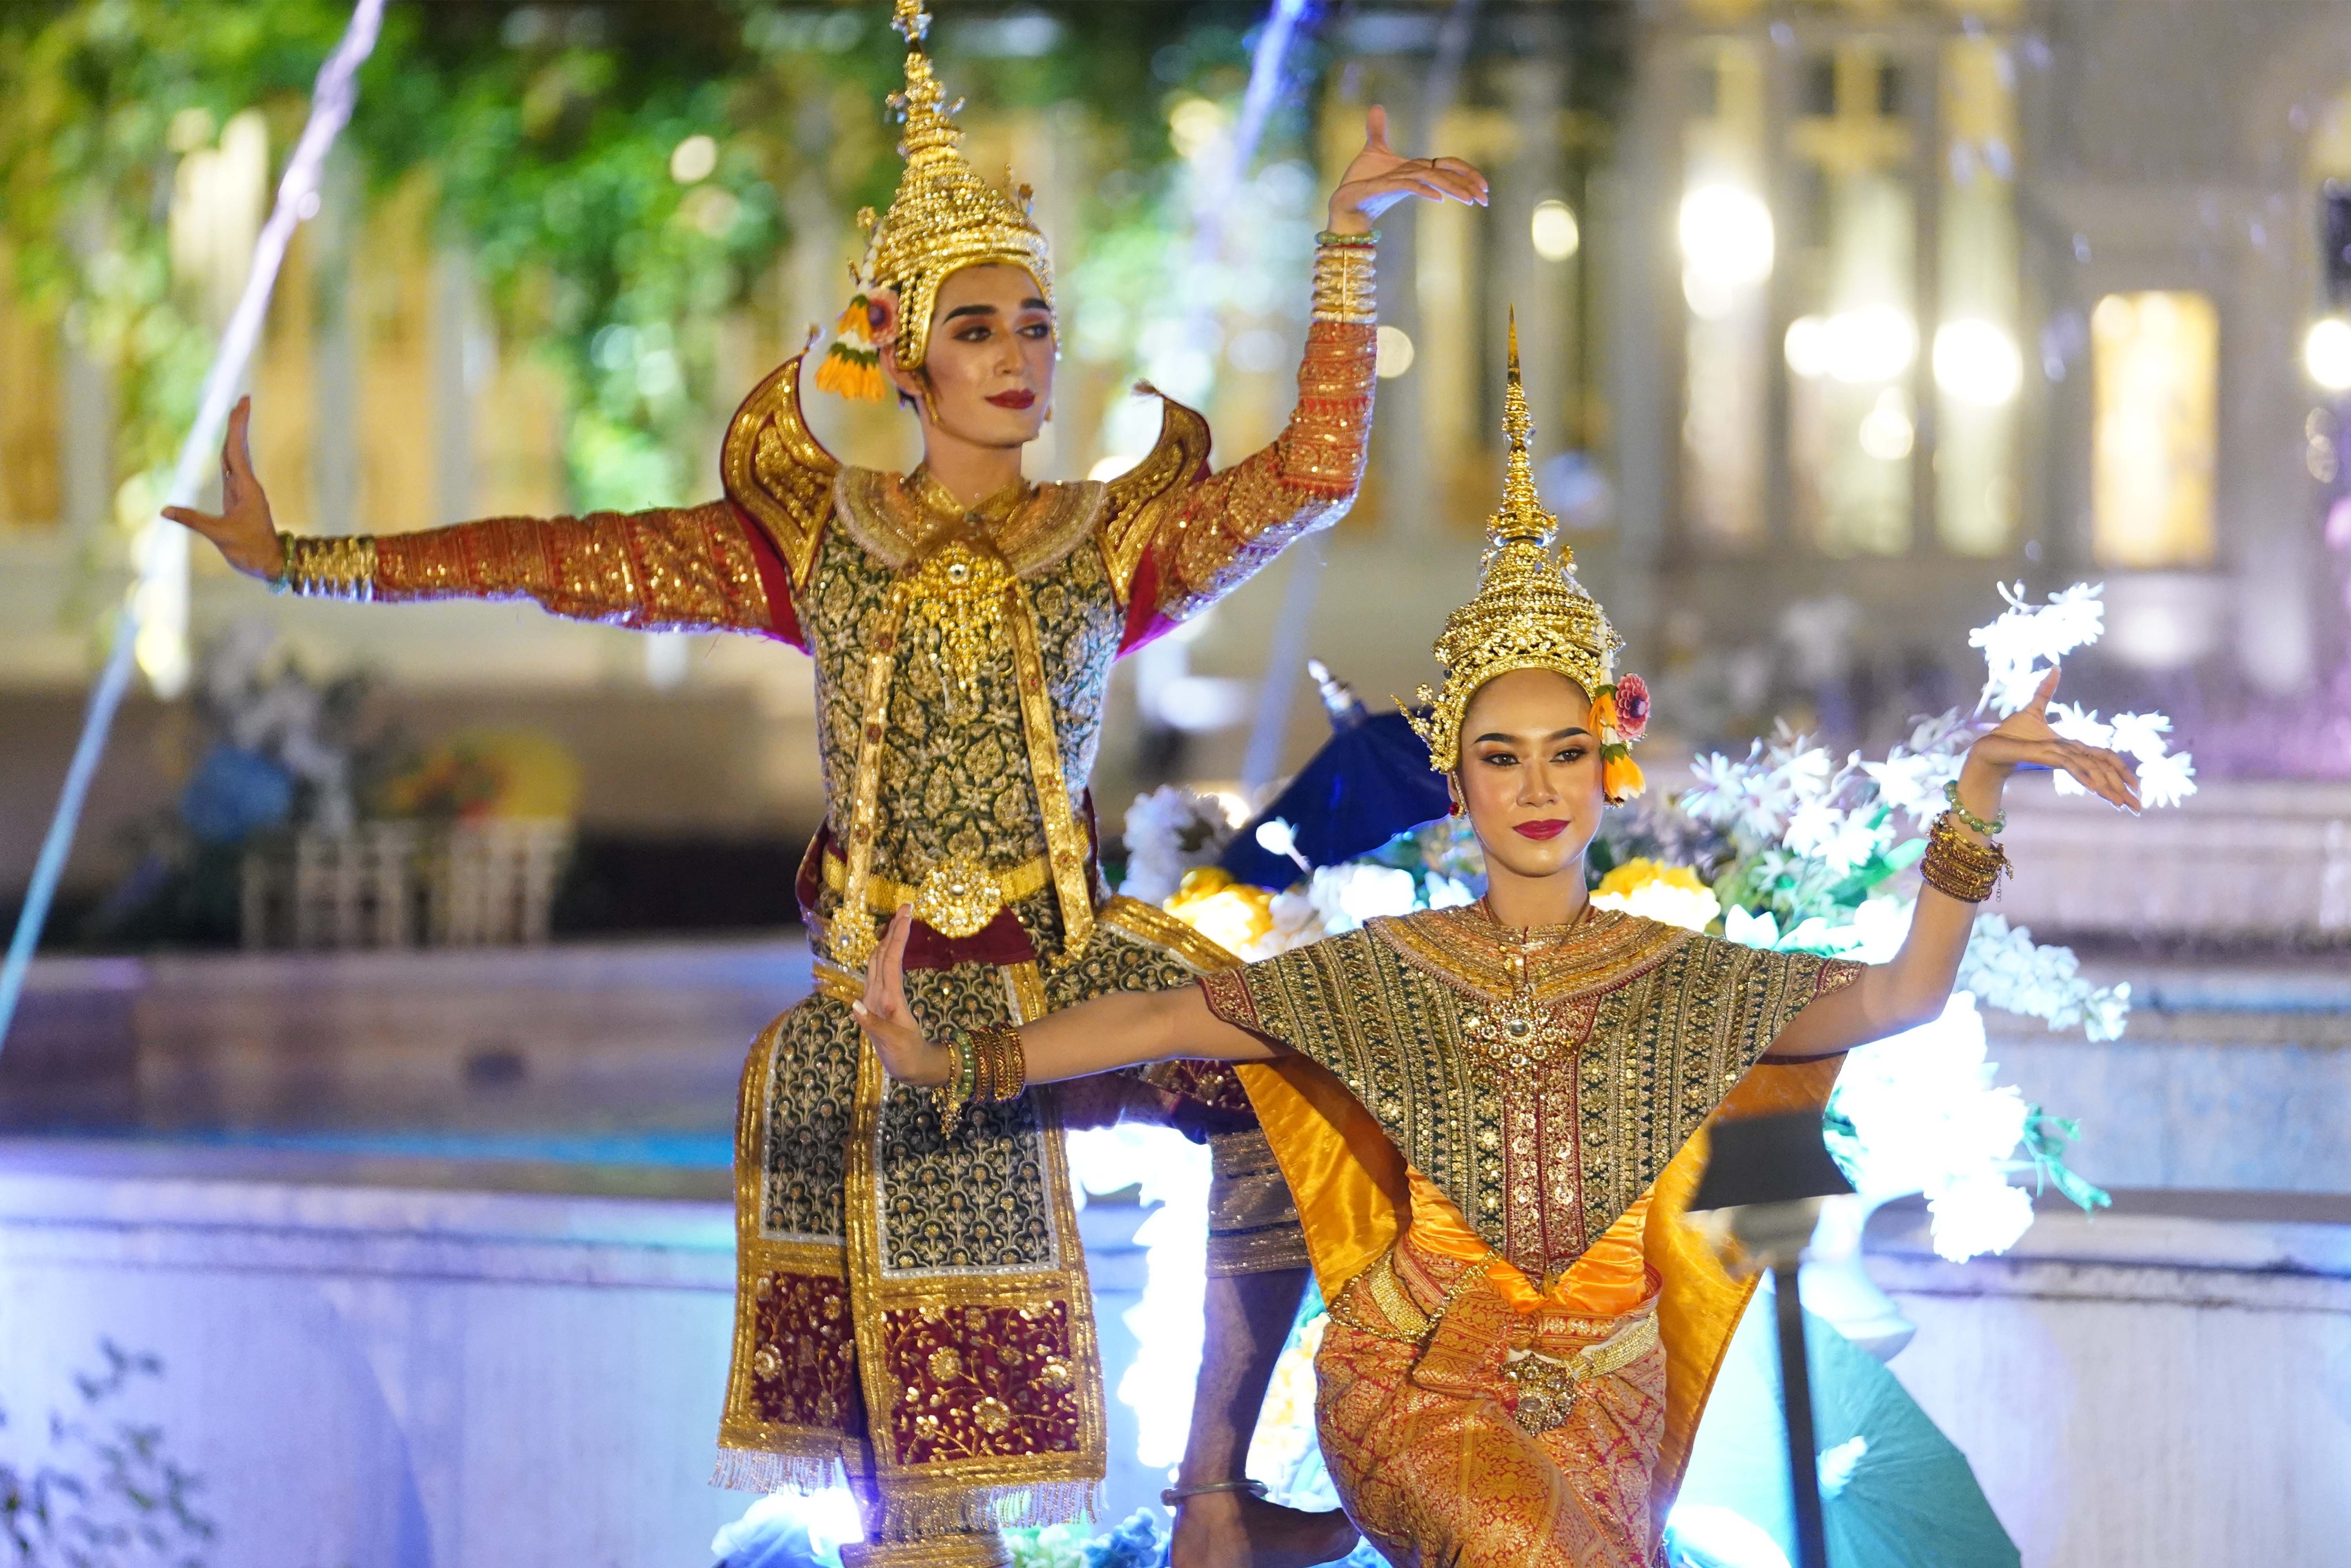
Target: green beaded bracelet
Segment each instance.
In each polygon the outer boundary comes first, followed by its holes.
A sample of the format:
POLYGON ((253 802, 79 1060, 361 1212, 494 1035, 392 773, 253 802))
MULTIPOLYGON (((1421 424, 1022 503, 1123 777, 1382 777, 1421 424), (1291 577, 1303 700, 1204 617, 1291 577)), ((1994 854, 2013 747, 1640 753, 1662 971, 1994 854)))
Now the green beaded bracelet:
POLYGON ((1988 839, 1995 837, 2005 829, 2006 819, 2004 809, 1990 822, 1974 814, 1959 800, 1957 779, 1947 781, 1944 791, 1947 805, 1966 827, 1988 839))
POLYGON ((1362 235, 1345 235, 1328 230, 1317 233, 1316 241, 1319 246, 1371 247, 1377 245, 1380 236, 1376 229, 1362 235))

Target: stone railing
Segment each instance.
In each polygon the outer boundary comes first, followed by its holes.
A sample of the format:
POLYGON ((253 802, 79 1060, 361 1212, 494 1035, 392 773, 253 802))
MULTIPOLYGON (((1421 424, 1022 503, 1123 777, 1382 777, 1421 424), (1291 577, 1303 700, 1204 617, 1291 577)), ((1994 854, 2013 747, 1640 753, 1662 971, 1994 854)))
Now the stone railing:
POLYGON ((242 871, 241 933, 246 948, 361 948, 536 944, 547 940, 556 884, 573 841, 573 825, 568 820, 502 819, 449 824, 385 821, 362 823, 346 834, 300 832, 248 853, 242 871))
POLYGON ((2016 870, 1998 901, 1986 907, 2048 939, 2093 935, 2250 942, 2351 941, 2351 784, 2214 781, 2180 806, 2131 819, 2092 797, 2058 797, 2045 778, 2031 778, 2011 789, 2006 844, 2016 870))

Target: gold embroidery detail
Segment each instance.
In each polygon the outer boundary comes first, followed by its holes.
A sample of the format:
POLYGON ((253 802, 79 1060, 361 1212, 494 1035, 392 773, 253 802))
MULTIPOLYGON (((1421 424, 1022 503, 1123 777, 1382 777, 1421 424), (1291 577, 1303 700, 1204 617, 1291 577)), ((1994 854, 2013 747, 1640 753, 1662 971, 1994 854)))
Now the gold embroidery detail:
POLYGON ((721 473, 726 495, 766 531, 788 567, 795 588, 805 588, 831 507, 830 497, 840 465, 810 433, 801 413, 799 379, 804 353, 789 359, 753 390, 732 418, 722 444, 721 473))
POLYGON ((1034 612, 1024 587, 1016 581, 1008 588, 1006 596, 1022 726, 1063 925, 1062 960, 1067 961, 1080 956, 1092 934, 1094 916, 1085 839, 1077 822, 1061 760, 1059 742, 1034 612))
POLYGON ((856 1311, 857 1360, 869 1411, 886 1412, 903 1395, 890 1372, 886 1324, 890 1312, 912 1310, 937 1322, 957 1307, 985 1316, 986 1308, 1065 1312, 1071 1365, 1065 1381, 1077 1383, 1078 1430, 1075 1447, 1036 1453, 909 1465, 902 1461, 879 1420, 870 1448, 872 1476, 898 1521, 923 1521, 932 1534, 993 1528, 998 1523, 1050 1523, 1082 1514, 1105 1468, 1105 1436, 1096 1328, 1080 1248, 1061 1124, 1051 1096, 1033 1096, 1043 1183, 1061 1253, 1075 1266, 977 1272, 970 1276, 884 1277, 879 1254, 879 1134, 885 1080, 873 1047, 861 1037, 845 1197, 850 1286, 856 1311))
POLYGON ((1104 505, 1105 487, 1097 482, 1033 485, 1018 479, 970 508, 964 507, 921 466, 906 476, 862 468, 845 469, 838 491, 838 513, 847 533, 868 554, 892 570, 899 570, 945 538, 956 535, 983 541, 1000 557, 1012 576, 1029 579, 1052 568, 1087 538, 1104 505))
POLYGON ((1239 968, 1242 960, 1193 926, 1160 907, 1116 894, 1097 914, 1099 925, 1168 952, 1196 973, 1205 974, 1239 968))
POLYGON ((1662 960, 1690 939, 1692 933, 1617 911, 1590 909, 1573 927, 1532 929, 1524 936, 1540 946, 1540 962, 1522 971, 1512 965, 1518 944, 1476 905, 1420 914, 1405 919, 1374 919, 1365 927, 1415 968, 1489 1005, 1517 994, 1524 973, 1530 998, 1540 1006, 1617 984, 1662 960))
POLYGON ((888 725, 888 706, 905 601, 894 592, 887 602, 867 655, 865 699, 855 764, 855 782, 847 831, 847 863, 841 904, 827 934, 832 956, 846 966, 862 968, 878 944, 878 935, 867 907, 877 823, 881 756, 888 725))
POLYGON ((1038 964, 1031 959, 1002 967, 1008 1009, 1015 1025, 1023 1025, 1042 1018, 1050 1010, 1050 1003, 1038 964))

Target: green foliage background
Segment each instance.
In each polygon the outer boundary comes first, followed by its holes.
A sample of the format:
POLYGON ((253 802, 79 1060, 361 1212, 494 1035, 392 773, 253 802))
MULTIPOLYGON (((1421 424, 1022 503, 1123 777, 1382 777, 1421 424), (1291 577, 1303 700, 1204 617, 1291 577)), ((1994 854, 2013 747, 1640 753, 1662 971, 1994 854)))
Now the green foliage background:
MULTIPOLYGON (((841 211, 886 203, 895 173, 894 134, 881 108, 897 80, 903 48, 881 4, 781 5, 744 0, 640 0, 590 7, 410 0, 392 5, 343 144, 376 200, 420 171, 430 176, 443 235, 470 250, 488 283, 501 331, 553 357, 575 392, 568 454, 577 499, 592 506, 674 500, 694 459, 695 412, 734 390, 713 388, 709 334, 683 330, 739 303, 792 238, 779 192, 811 169, 841 211), (689 187, 670 177, 672 150, 696 133, 714 137, 723 152, 712 176, 689 187), (646 378, 640 362, 651 349, 667 350, 679 373, 646 378)), ((120 473, 161 469, 189 417, 211 343, 169 265, 167 221, 175 166, 242 110, 261 109, 280 158, 298 131, 316 70, 350 16, 335 0, 18 0, 0 16, 0 231, 20 295, 64 319, 78 343, 114 371, 120 412, 120 473)), ((1090 194, 1089 218, 1113 229, 1148 204, 1171 161, 1163 108, 1176 90, 1236 90, 1247 68, 1242 33, 1262 7, 1238 0, 1106 5, 1073 0, 1040 7, 1060 24, 1049 50, 1029 58, 978 58, 957 54, 955 7, 933 37, 954 89, 997 109, 1074 105, 1119 172, 1090 194)))

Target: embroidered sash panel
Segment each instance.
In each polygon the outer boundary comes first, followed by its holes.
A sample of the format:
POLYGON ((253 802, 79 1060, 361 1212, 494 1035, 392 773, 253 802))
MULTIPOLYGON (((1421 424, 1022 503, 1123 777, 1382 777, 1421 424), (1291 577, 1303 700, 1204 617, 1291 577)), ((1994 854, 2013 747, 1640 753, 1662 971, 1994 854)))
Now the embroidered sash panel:
MULTIPOLYGON (((946 1528, 980 1528, 1008 1500, 1027 1523, 1081 1517, 1103 1467, 1103 1406, 1093 1318, 1061 1138, 1061 1085, 1006 1103, 970 1107, 955 1135, 943 1136, 931 1094, 888 1082, 858 1033, 840 983, 788 1011, 763 1034, 747 1066, 737 1152, 738 1284, 732 1365, 722 1431, 723 1474, 758 1484, 826 1485, 836 1461, 874 1477, 895 1509, 946 1528)), ((1126 900, 1111 900, 1083 956, 1044 975, 1036 965, 967 964, 907 972, 908 1002, 928 1035, 1029 1019, 1109 991, 1168 989, 1236 960, 1172 917, 1126 900)))
POLYGON ((1291 1046, 1337 1075, 1409 1160, 1458 1207, 1484 1240, 1546 1289, 1635 1201, 1806 1002, 1852 978, 1860 967, 1802 954, 1766 953, 1614 912, 1593 912, 1578 926, 1540 943, 1521 988, 1507 961, 1514 945, 1477 910, 1454 910, 1390 919, 1202 982, 1218 1016, 1291 1046))

